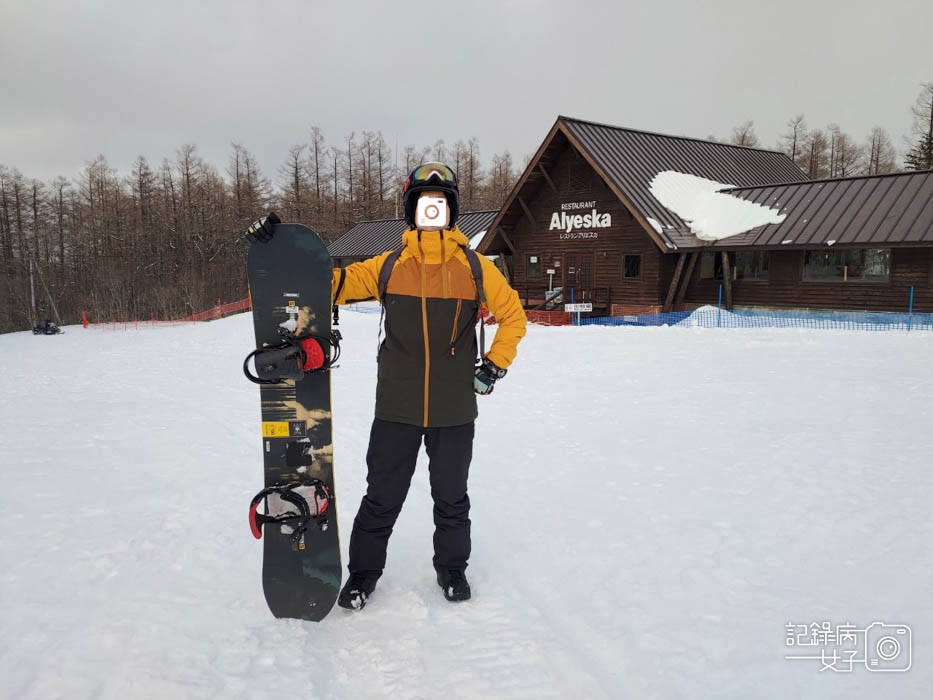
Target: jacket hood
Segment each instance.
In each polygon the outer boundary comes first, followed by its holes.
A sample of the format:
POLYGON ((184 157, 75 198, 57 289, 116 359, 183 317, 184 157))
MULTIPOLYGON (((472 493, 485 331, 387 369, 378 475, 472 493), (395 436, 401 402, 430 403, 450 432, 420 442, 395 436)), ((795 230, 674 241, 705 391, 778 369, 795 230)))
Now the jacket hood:
POLYGON ((420 231, 420 250, 419 248, 418 229, 409 229, 403 234, 402 241, 411 254, 420 259, 422 250, 424 254, 424 263, 437 264, 450 259, 458 248, 469 244, 469 240, 456 226, 452 228, 439 231, 420 231))

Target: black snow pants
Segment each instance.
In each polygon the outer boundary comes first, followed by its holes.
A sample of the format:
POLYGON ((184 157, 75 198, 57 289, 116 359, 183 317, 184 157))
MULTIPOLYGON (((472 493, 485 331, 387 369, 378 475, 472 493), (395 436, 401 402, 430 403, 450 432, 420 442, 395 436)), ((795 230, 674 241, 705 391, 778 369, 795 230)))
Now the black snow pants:
POLYGON ((434 566, 439 569, 466 568, 471 548, 467 483, 474 433, 474 423, 448 427, 423 427, 377 419, 373 422, 367 455, 368 487, 354 522, 349 549, 349 573, 381 574, 385 565, 388 541, 409 489, 423 438, 429 459, 431 492, 434 502, 434 566))

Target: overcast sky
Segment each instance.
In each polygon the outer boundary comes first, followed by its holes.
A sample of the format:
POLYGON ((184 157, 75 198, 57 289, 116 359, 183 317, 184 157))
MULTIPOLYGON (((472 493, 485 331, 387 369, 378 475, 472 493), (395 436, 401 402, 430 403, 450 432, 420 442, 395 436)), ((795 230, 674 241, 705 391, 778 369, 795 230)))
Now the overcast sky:
POLYGON ((933 81, 933 2, 926 0, 853 1, 849 0, 619 2, 615 0, 412 2, 276 0, 148 0, 0 0, 0 162, 33 177, 73 176, 99 153, 124 172, 138 154, 157 164, 184 143, 195 143, 204 159, 223 169, 234 140, 256 154, 267 175, 274 175, 291 144, 306 142, 311 125, 321 126, 329 144, 336 145, 351 131, 380 130, 391 145, 478 138, 485 164, 494 152, 510 149, 518 165, 537 148, 558 114, 673 134, 727 137, 733 126, 751 118, 764 145, 772 147, 787 118, 803 111, 811 127, 836 122, 861 142, 874 124, 889 129, 900 152, 911 122, 909 110, 923 81, 933 81))

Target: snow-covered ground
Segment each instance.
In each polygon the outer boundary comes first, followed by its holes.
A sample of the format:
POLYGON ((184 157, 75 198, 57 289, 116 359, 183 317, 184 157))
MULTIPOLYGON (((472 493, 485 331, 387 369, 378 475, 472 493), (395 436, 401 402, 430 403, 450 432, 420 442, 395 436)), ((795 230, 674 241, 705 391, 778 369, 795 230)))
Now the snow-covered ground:
MULTIPOLYGON (((481 406, 470 486, 473 509, 472 602, 449 605, 432 578, 430 492, 422 462, 390 545, 388 568, 366 610, 356 614, 337 609, 321 624, 272 619, 260 586, 261 548, 247 528, 247 501, 261 485, 258 390, 241 376, 241 359, 253 343, 250 318, 245 314, 213 323, 110 333, 71 327, 61 337, 0 336, 0 534, 0 696, 12 698, 568 698, 930 698, 933 670, 933 334, 677 328, 530 328, 513 369, 481 406), (786 661, 785 624, 902 622, 913 627, 913 667, 905 673, 819 671, 819 661, 786 661)), ((377 314, 343 313, 344 357, 333 377, 340 522, 344 554, 365 478, 364 457, 373 405, 377 314)))

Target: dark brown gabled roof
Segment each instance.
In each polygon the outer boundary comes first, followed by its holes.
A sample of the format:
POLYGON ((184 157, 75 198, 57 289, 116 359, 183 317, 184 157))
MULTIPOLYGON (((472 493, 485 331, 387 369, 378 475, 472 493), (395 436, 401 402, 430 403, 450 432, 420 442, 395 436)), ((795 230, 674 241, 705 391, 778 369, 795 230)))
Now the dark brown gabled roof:
POLYGON ((787 216, 781 223, 768 225, 712 243, 700 241, 691 235, 683 235, 678 242, 681 247, 705 246, 726 247, 809 247, 829 245, 843 246, 850 245, 885 247, 900 245, 933 245, 933 170, 882 175, 853 177, 728 189, 722 192, 778 210, 787 216))
MULTIPOLYGON (((370 257, 401 246, 401 237, 407 227, 404 219, 386 219, 360 222, 353 227, 328 246, 328 251, 332 257, 370 257)), ((480 233, 485 232, 497 212, 493 211, 462 212, 458 218, 456 225, 464 235, 471 239, 480 233)))
MULTIPOLYGON (((682 236, 678 232, 690 231, 685 222, 658 202, 650 192, 649 185, 659 172, 673 170, 737 186, 753 186, 767 183, 805 180, 803 172, 783 153, 679 136, 667 135, 560 116, 509 196, 493 226, 508 225, 521 213, 517 200, 526 187, 532 190, 541 186, 543 176, 539 162, 547 169, 547 164, 568 142, 579 151, 629 209, 662 250, 673 250, 682 236)), ((493 244, 490 237, 480 248, 484 251, 493 244)))

